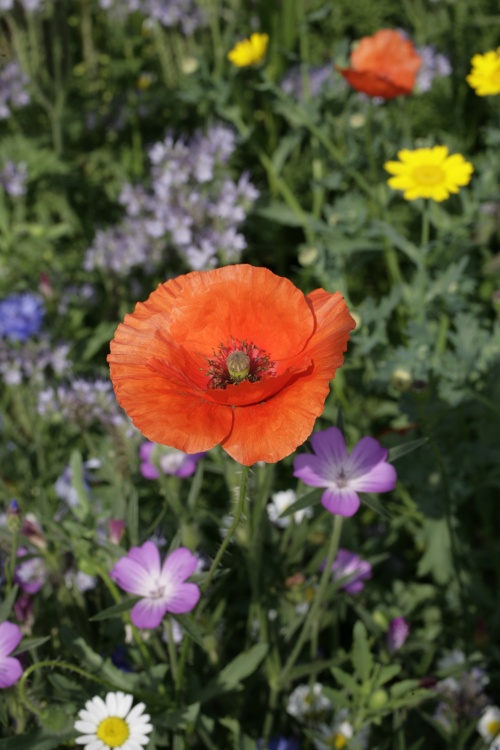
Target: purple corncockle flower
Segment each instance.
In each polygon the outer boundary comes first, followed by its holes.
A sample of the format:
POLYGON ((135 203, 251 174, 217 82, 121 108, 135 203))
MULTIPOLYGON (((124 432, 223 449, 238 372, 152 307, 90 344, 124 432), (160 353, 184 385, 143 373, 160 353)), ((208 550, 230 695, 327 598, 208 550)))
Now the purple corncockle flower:
POLYGON ((361 504, 357 492, 386 492, 394 489, 397 476, 396 471, 392 465, 386 462, 388 451, 384 448, 372 437, 363 437, 348 455, 342 431, 334 426, 326 430, 312 434, 311 441, 315 455, 303 454, 296 457, 294 461, 294 476, 302 480, 306 485, 326 488, 321 501, 324 507, 331 513, 349 517, 355 514, 361 504))
POLYGON ((12 686, 21 677, 23 670, 21 664, 18 659, 9 656, 18 646, 23 636, 18 626, 12 623, 5 621, 0 624, 0 688, 6 688, 12 686))
POLYGON ((364 560, 354 553, 345 549, 340 548, 332 565, 333 581, 341 581, 340 588, 348 593, 353 594, 359 593, 364 587, 364 580, 372 578, 372 567, 370 563, 364 560))
POLYGON ((394 618, 390 623, 386 641, 388 649, 390 653, 393 653, 401 648, 405 642, 410 632, 410 626, 406 619, 403 616, 394 618))
POLYGON ((195 472, 198 461, 206 455, 205 452, 191 454, 187 454, 179 450, 160 445, 153 442, 146 442, 139 448, 139 454, 141 461, 140 472, 147 479, 157 479, 159 476, 158 466, 163 474, 172 475, 184 478, 190 476, 195 472))
POLYGON ((147 541, 140 547, 132 547, 128 554, 120 559, 111 571, 110 576, 121 588, 129 593, 143 597, 131 610, 131 621, 138 628, 152 629, 158 626, 166 613, 183 614, 192 610, 196 605, 201 594, 197 584, 184 582, 196 571, 198 560, 188 549, 180 547, 167 556, 162 566, 158 549, 151 541, 147 541))

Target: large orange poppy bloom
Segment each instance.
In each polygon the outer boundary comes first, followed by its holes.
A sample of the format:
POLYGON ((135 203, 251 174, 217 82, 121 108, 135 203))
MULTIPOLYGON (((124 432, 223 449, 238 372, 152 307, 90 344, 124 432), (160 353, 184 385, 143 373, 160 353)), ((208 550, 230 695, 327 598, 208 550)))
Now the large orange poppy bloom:
POLYGON ((190 453, 202 452, 219 444, 235 459, 246 466, 258 461, 275 462, 292 453, 312 432, 314 421, 322 412, 330 381, 343 361, 349 335, 355 324, 340 293, 331 294, 319 288, 306 296, 290 282, 266 269, 243 265, 232 265, 209 271, 188 273, 159 285, 146 302, 137 304, 134 313, 127 315, 116 331, 108 358, 112 380, 117 398, 136 426, 148 439, 190 453))
POLYGON ((396 30, 382 29, 372 36, 362 38, 355 50, 351 55, 349 68, 336 68, 354 89, 373 97, 377 96, 386 99, 391 99, 398 96, 410 94, 414 87, 417 73, 422 63, 422 59, 417 53, 411 41, 405 38, 402 33, 396 30))

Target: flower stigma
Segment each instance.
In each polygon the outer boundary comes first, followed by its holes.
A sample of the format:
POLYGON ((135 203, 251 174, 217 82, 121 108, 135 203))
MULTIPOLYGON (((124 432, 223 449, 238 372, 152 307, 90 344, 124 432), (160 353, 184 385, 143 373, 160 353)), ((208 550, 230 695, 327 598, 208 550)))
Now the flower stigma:
POLYGON ((235 382, 239 382, 247 378, 250 372, 250 357, 242 351, 235 351, 227 357, 226 362, 229 374, 235 382))
POLYGON ((269 356, 266 351, 253 344, 246 341, 238 341, 233 339, 229 344, 220 344, 217 353, 214 349, 213 358, 207 360, 209 368, 206 373, 209 378, 208 388, 214 388, 224 389, 231 384, 236 385, 246 380, 253 383, 261 380, 262 376, 266 373, 272 376, 275 363, 270 361, 269 356))
POLYGON ((127 722, 121 718, 112 716, 101 721, 97 729, 97 738, 104 742, 110 748, 120 747, 128 738, 130 734, 127 722))

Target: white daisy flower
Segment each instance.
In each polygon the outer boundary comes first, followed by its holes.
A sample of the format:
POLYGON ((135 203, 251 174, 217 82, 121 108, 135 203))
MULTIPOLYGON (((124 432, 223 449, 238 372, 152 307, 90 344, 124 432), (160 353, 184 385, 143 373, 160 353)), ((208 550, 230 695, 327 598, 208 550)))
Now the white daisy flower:
POLYGON ((496 706, 488 706, 483 713, 478 723, 477 728, 478 731, 487 744, 490 750, 500 750, 500 709, 496 706))
POLYGON ((355 750, 365 750, 368 744, 369 732, 369 726, 365 727, 355 735, 353 728, 348 720, 349 714, 345 708, 337 712, 331 725, 320 724, 317 729, 318 733, 316 737, 312 740, 316 750, 343 750, 351 747, 355 750))
MULTIPOLYGON (((291 516, 287 516, 280 518, 281 514, 289 507, 296 502, 297 498, 295 491, 291 490, 279 491, 273 494, 270 502, 267 506, 267 511, 270 521, 280 528, 285 528, 290 524, 291 516)), ((304 518, 311 518, 313 514, 313 510, 310 506, 297 511, 293 514, 294 519, 297 524, 301 522, 304 518)))
POLYGON ((305 684, 298 685, 289 696, 287 707, 287 712, 298 720, 309 722, 314 722, 323 718, 325 713, 331 708, 331 704, 328 698, 322 694, 323 687, 321 683, 316 683, 311 687, 305 684))
POLYGON ((122 750, 139 750, 149 742, 148 734, 153 730, 148 714, 143 713, 145 707, 144 703, 138 703, 132 708, 133 696, 120 692, 108 692, 104 700, 99 695, 86 702, 85 707, 78 714, 79 720, 75 722, 74 728, 83 735, 75 739, 76 743, 85 746, 83 750, 108 750, 108 748, 118 748, 122 750))

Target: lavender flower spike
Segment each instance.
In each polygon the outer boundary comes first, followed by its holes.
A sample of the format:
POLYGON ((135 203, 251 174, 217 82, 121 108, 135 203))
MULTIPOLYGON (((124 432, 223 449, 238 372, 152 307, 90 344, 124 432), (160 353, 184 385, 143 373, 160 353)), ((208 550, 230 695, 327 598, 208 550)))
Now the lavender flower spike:
POLYGON ((110 576, 121 588, 129 593, 143 597, 131 610, 131 619, 133 624, 140 628, 152 629, 158 626, 166 613, 183 614, 192 610, 196 605, 200 596, 200 590, 196 584, 184 582, 196 571, 198 560, 188 549, 180 547, 167 556, 162 566, 158 548, 153 542, 147 541, 140 547, 132 547, 128 554, 120 559, 111 571, 110 576))
POLYGON ((18 626, 12 623, 5 621, 0 624, 0 689, 12 686, 21 676, 23 671, 19 660, 9 656, 17 647, 23 637, 21 631, 18 626))
POLYGON ((348 455, 344 438, 339 428, 333 427, 326 430, 312 434, 311 441, 315 455, 303 454, 296 457, 294 461, 294 476, 302 480, 306 485, 327 488, 322 496, 322 504, 331 513, 349 517, 355 514, 361 503, 357 492, 386 492, 394 489, 397 476, 394 467, 386 462, 388 452, 372 437, 363 437, 348 455))

